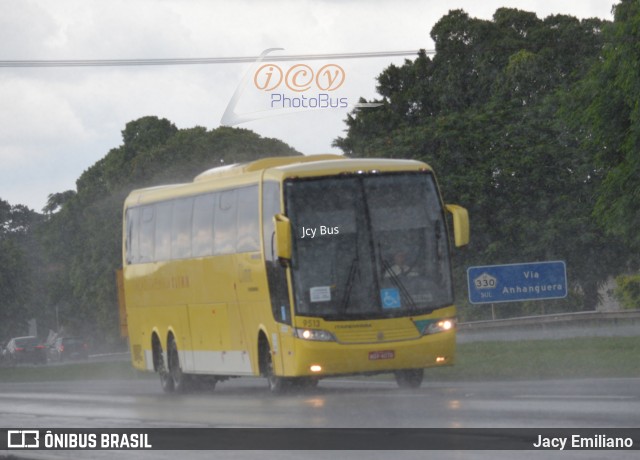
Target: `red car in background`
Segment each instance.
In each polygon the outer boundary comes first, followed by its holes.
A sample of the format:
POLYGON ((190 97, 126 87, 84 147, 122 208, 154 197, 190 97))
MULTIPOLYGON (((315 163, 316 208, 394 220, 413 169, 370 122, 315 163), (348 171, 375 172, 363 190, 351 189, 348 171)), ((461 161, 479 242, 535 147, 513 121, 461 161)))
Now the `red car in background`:
POLYGON ((26 336, 24 337, 17 337, 10 340, 5 348, 5 359, 10 366, 15 366, 22 363, 46 364, 47 360, 45 347, 36 336, 26 336))

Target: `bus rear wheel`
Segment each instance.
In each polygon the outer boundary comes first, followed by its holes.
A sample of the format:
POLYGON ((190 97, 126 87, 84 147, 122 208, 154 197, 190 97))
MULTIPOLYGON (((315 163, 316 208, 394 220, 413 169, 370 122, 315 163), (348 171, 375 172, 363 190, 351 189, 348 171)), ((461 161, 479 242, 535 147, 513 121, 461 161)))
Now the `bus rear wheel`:
POLYGON ((154 366, 159 376, 162 390, 166 393, 172 393, 174 390, 174 383, 169 371, 165 363, 165 358, 164 360, 162 349, 158 343, 154 352, 154 356, 155 362, 154 366))
POLYGON ((173 337, 171 337, 168 342, 167 348, 168 366, 168 370, 169 378, 172 382, 174 392, 181 393, 188 391, 189 383, 189 375, 182 372, 180 364, 177 346, 173 337))
POLYGON ((419 388, 422 383, 424 375, 424 369, 407 369, 403 370, 395 371, 394 375, 397 383, 400 388, 419 388))

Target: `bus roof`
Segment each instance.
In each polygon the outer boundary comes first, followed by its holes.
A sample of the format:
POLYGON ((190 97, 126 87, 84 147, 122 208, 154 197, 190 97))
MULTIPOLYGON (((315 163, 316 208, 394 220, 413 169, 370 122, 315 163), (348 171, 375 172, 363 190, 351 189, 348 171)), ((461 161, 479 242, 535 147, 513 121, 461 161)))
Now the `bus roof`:
POLYGON ((416 170, 424 169, 431 170, 429 166, 424 163, 414 160, 371 158, 352 159, 341 155, 331 154, 320 154, 318 155, 265 158, 250 162, 219 167, 208 170, 199 175, 194 179, 194 183, 243 175, 252 172, 268 171, 272 177, 282 178, 293 175, 300 176, 311 176, 319 174, 332 174, 349 172, 354 173, 379 169, 387 171, 416 170))
POLYGON ((213 168, 206 171, 195 177, 194 182, 244 174, 244 173, 258 171, 286 165, 321 161, 326 160, 341 160, 346 158, 342 156, 334 154, 321 154, 323 155, 300 156, 300 155, 285 157, 275 157, 259 159, 251 162, 234 164, 213 168))
POLYGON ((364 159, 353 159, 335 154, 305 155, 263 158, 250 162, 227 165, 210 169, 196 176, 192 182, 151 187, 132 191, 126 201, 126 206, 132 206, 146 202, 162 199, 176 195, 189 194, 196 190, 205 190, 211 187, 208 183, 212 181, 235 182, 235 178, 239 179, 245 175, 250 182, 249 176, 259 176, 263 174, 270 179, 281 180, 287 177, 307 177, 347 173, 371 172, 378 170, 389 171, 432 170, 427 164, 414 160, 372 158, 364 159))

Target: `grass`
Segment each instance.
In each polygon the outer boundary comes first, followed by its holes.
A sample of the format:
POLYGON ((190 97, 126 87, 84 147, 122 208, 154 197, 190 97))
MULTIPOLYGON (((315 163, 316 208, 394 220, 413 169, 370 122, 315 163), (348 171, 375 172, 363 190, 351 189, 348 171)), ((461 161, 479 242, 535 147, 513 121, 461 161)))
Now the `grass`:
MULTIPOLYGON (((458 345, 455 366, 427 370, 426 377, 428 381, 494 380, 513 379, 519 380, 603 377, 640 377, 640 337, 617 337, 613 338, 580 338, 556 340, 507 342, 482 342, 458 345)), ((55 366, 21 366, 14 368, 0 368, 0 382, 55 381, 86 379, 106 380, 119 379, 137 379, 156 378, 153 374, 140 372, 132 368, 128 361, 122 362, 74 363, 55 366)))
POLYGON ((56 381, 81 380, 106 380, 137 379, 153 377, 153 374, 141 372, 134 369, 129 361, 115 361, 111 362, 94 362, 90 363, 78 362, 52 366, 40 366, 32 365, 20 366, 12 368, 0 368, 0 382, 56 381))
POLYGON ((552 379, 559 378, 640 377, 640 337, 616 337, 612 338, 578 338, 555 340, 504 342, 482 342, 457 345, 456 366, 429 370, 429 379, 445 380, 552 379))

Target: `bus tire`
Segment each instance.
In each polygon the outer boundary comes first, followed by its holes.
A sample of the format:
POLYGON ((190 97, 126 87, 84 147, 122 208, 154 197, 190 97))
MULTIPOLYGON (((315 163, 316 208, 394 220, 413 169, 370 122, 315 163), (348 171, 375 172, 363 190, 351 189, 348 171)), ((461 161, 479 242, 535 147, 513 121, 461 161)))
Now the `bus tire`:
POLYGON ((269 346, 268 345, 262 348, 263 352, 262 362, 264 363, 264 375, 267 379, 269 389, 271 393, 281 393, 286 389, 287 383, 286 379, 275 375, 272 354, 269 346))
POLYGON ((182 372, 179 360, 178 349, 173 336, 171 336, 168 341, 167 346, 168 374, 173 386, 173 391, 177 393, 183 393, 188 391, 189 385, 189 375, 182 372))
POLYGON ((162 390, 166 393, 174 393, 174 387, 173 380, 165 363, 163 355, 162 349, 159 342, 155 344, 154 353, 154 357, 155 361, 154 366, 159 376, 162 390))
POLYGON ((424 375, 424 369, 408 369, 404 370, 394 371, 395 378, 397 383, 400 388, 408 388, 412 389, 419 388, 422 383, 424 375))

